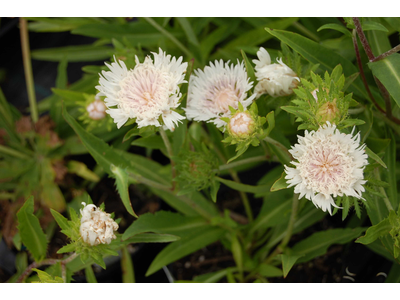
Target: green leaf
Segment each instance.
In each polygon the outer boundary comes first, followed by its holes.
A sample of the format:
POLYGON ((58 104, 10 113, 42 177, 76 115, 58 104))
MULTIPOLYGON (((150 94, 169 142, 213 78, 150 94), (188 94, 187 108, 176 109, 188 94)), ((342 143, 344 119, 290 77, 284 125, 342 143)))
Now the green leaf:
POLYGON ((52 209, 50 209, 50 211, 57 223, 62 230, 68 230, 70 227, 68 223, 68 219, 67 219, 58 212, 52 209))
POLYGON ((123 246, 121 250, 121 262, 122 278, 122 282, 125 283, 135 283, 135 279, 134 268, 132 261, 131 255, 128 250, 126 246, 123 246))
POLYGON ((111 165, 124 168, 130 166, 130 163, 121 156, 116 153, 109 145, 99 138, 90 133, 85 131, 71 115, 66 111, 65 107, 63 107, 63 115, 65 119, 68 123, 74 130, 80 138, 82 142, 92 156, 96 161, 109 175, 114 176, 113 172, 111 170, 111 165))
MULTIPOLYGON (((85 102, 86 100, 85 96, 84 98, 84 93, 76 91, 69 90, 63 89, 53 88, 51 89, 54 94, 60 96, 66 105, 72 105, 76 106, 77 104, 77 102, 85 102)), ((56 100, 58 99, 53 99, 56 100)))
POLYGON ((305 262, 310 260, 318 256, 325 254, 329 246, 336 244, 344 244, 349 242, 358 237, 366 228, 343 228, 345 229, 340 228, 338 229, 332 229, 318 232, 313 234, 309 237, 299 242, 293 246, 291 254, 294 256, 305 256, 298 259, 298 263, 305 262))
POLYGON ((36 271, 39 277, 40 281, 40 283, 64 283, 64 282, 62 278, 57 276, 53 277, 49 274, 44 271, 42 271, 38 269, 34 268, 31 269, 34 271, 36 271))
POLYGON ((199 43, 191 25, 187 18, 183 17, 177 17, 176 19, 182 27, 187 37, 189 42, 195 46, 199 47, 199 43))
POLYGON ((288 221, 290 214, 292 201, 290 201, 293 197, 287 198, 283 198, 279 197, 273 198, 266 197, 260 212, 255 220, 250 225, 249 232, 252 233, 260 229, 265 229, 288 221))
POLYGON ((19 223, 18 227, 20 234, 22 242, 28 249, 32 254, 36 262, 38 262, 44 259, 46 255, 47 247, 47 243, 46 236, 43 231, 40 225, 38 218, 33 214, 34 210, 34 204, 33 195, 26 200, 26 201, 17 213, 18 223, 19 223))
POLYGON ((236 235, 234 235, 232 236, 231 247, 231 251, 235 261, 236 265, 237 266, 240 273, 242 274, 243 270, 243 251, 238 239, 236 235))
POLYGON ((379 223, 368 228, 364 236, 363 236, 359 238, 354 242, 359 243, 366 245, 369 244, 373 242, 380 237, 390 233, 389 232, 392 228, 388 218, 386 218, 379 223))
POLYGON ((362 29, 365 31, 372 30, 378 31, 389 32, 387 28, 383 25, 377 22, 366 20, 368 21, 364 21, 362 25, 362 29))
POLYGON ((127 172, 123 169, 112 164, 111 163, 110 168, 110 169, 113 174, 116 181, 116 184, 117 190, 126 209, 129 213, 137 218, 138 217, 134 211, 133 210, 130 199, 129 194, 129 190, 128 177, 127 172))
POLYGON ((389 148, 385 152, 383 159, 385 163, 388 167, 388 172, 384 176, 389 185, 388 190, 388 197, 395 210, 399 207, 399 202, 397 186, 396 163, 396 139, 391 129, 389 132, 390 141, 389 148))
POLYGON ((340 32, 351 38, 352 38, 352 35, 348 28, 345 27, 345 26, 334 23, 328 23, 330 24, 326 24, 317 29, 317 33, 318 32, 324 29, 332 29, 340 32))
POLYGON ((270 190, 272 192, 278 191, 279 190, 286 189, 288 186, 287 182, 285 178, 286 174, 287 173, 283 172, 280 178, 276 181, 275 181, 270 190))
POLYGON ((382 166, 387 169, 387 166, 386 165, 378 155, 373 152, 367 147, 365 148, 365 152, 368 156, 368 157, 376 161, 377 162, 382 166))
POLYGON ((87 168, 86 164, 83 163, 78 161, 70 160, 67 165, 68 171, 77 175, 85 179, 93 182, 97 182, 100 181, 100 177, 95 173, 89 169, 87 168))
POLYGON ((98 283, 93 270, 91 265, 90 267, 90 265, 85 268, 85 275, 87 283, 98 283))
POLYGON ((282 277, 283 275, 283 274, 282 270, 274 266, 263 263, 262 263, 259 268, 259 274, 261 274, 263 276, 268 278, 273 277, 282 277))
POLYGON ((152 136, 146 137, 142 137, 135 140, 131 143, 131 145, 143 147, 150 149, 161 149, 164 151, 166 151, 165 145, 160 135, 154 135, 152 136))
MULTIPOLYGON (((358 72, 359 70, 354 66, 352 62, 344 58, 335 52, 313 41, 298 34, 291 32, 280 30, 266 29, 268 32, 295 50, 307 60, 315 64, 320 64, 320 66, 329 73, 339 64, 343 67, 343 72, 346 77, 358 72)), ((369 98, 360 78, 357 78, 350 87, 350 91, 351 91, 358 95, 368 99, 369 98)))
POLYGON ((283 275, 285 279, 291 269, 299 258, 303 256, 304 256, 304 254, 300 255, 284 254, 282 254, 281 256, 282 264, 283 275))
POLYGON ((256 82, 256 78, 253 66, 252 65, 247 57, 246 53, 242 50, 241 51, 241 52, 244 62, 246 68, 247 74, 250 79, 249 81, 254 83, 256 82))
POLYGON ((107 59, 112 55, 113 51, 111 47, 106 46, 78 45, 80 46, 75 46, 57 47, 33 50, 31 53, 33 59, 49 61, 61 61, 65 57, 67 57, 68 62, 78 62, 85 61, 83 62, 93 61, 97 61, 107 59))
POLYGON ((224 179, 220 177, 216 176, 215 179, 220 182, 233 189, 244 192, 253 193, 263 193, 269 191, 269 185, 265 185, 255 186, 239 183, 231 180, 224 179))
POLYGON ((210 244, 216 242, 226 231, 223 229, 218 227, 208 226, 207 228, 203 228, 193 231, 191 235, 188 235, 173 243, 164 248, 156 257, 151 264, 149 268, 146 273, 146 276, 153 274, 164 266, 181 258, 200 249, 205 247, 210 244))
POLYGON ((123 240, 123 244, 127 245, 131 243, 167 243, 176 241, 180 239, 180 237, 175 235, 167 234, 144 233, 143 233, 136 235, 124 241, 123 240))
POLYGON ((57 251, 58 254, 73 252, 77 249, 76 248, 75 244, 68 244, 64 246, 57 251))
POLYGON ((204 274, 194 277, 193 282, 200 283, 215 283, 217 282, 228 275, 230 273, 238 271, 236 267, 230 267, 219 271, 204 274))
POLYGON ((400 54, 395 53, 381 60, 374 62, 367 63, 372 72, 374 76, 376 76, 386 88, 399 107, 400 105, 400 54))
POLYGON ((159 211, 154 214, 148 213, 142 215, 127 228, 123 234, 122 239, 125 240, 131 237, 145 232, 166 233, 181 236, 188 234, 197 228, 207 226, 207 222, 204 218, 200 217, 194 217, 184 216, 180 214, 166 211, 159 211))

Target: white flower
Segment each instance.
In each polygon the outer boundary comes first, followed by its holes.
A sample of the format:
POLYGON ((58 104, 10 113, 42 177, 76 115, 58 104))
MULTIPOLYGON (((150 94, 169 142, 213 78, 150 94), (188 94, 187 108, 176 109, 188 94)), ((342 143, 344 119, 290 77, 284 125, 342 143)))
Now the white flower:
POLYGON ((109 109, 107 111, 117 124, 118 129, 130 119, 136 119, 139 128, 151 125, 161 127, 160 118, 161 116, 165 128, 172 130, 184 117, 172 110, 180 105, 179 100, 181 96, 179 85, 185 82, 184 75, 187 67, 187 63, 182 63, 182 56, 177 59, 159 49, 159 53, 152 53, 154 57, 154 62, 148 55, 141 64, 136 56, 136 66, 132 69, 128 70, 124 62, 122 61, 115 62, 110 65, 106 63, 110 71, 103 71, 99 81, 100 85, 95 87, 99 90, 99 96, 106 96, 105 103, 109 109))
POLYGON ((250 114, 246 111, 244 112, 239 112, 234 115, 229 121, 228 126, 229 131, 233 136, 238 137, 246 137, 253 133, 255 128, 255 123, 250 114))
POLYGON ((328 210, 331 215, 331 205, 337 208, 332 197, 347 195, 355 197, 364 200, 361 196, 365 190, 363 186, 365 182, 363 173, 364 167, 368 164, 367 159, 368 157, 364 150, 366 145, 360 146, 360 134, 358 133, 353 137, 354 128, 351 134, 340 133, 335 126, 328 123, 321 127, 316 131, 306 132, 304 137, 298 136, 298 143, 289 151, 298 162, 292 161, 291 163, 296 166, 295 168, 285 167, 286 176, 288 187, 295 186, 294 192, 300 194, 299 198, 305 197, 313 202, 316 207, 320 207, 324 211, 328 210))
POLYGON ((85 242, 93 246, 100 244, 110 244, 112 240, 116 238, 114 233, 118 228, 118 224, 111 218, 109 214, 102 211, 92 204, 87 205, 83 201, 84 208, 80 210, 81 216, 80 234, 84 242, 85 242))
POLYGON ((224 117, 230 117, 231 113, 229 109, 229 106, 237 110, 239 101, 244 108, 250 105, 256 95, 253 95, 246 99, 247 93, 252 87, 253 83, 249 81, 243 62, 237 65, 231 64, 229 67, 229 61, 224 64, 223 60, 218 61, 216 60, 214 64, 210 61, 210 66, 206 66, 203 71, 199 69, 194 71, 194 74, 190 76, 186 113, 188 119, 192 119, 198 121, 204 121, 213 122, 217 127, 221 127, 227 124, 219 118, 224 117))
POLYGON ((105 106, 104 101, 100 100, 101 99, 96 99, 96 100, 90 103, 86 108, 87 111, 90 118, 94 120, 98 120, 103 119, 106 115, 106 111, 107 107, 105 106))
POLYGON ((292 94, 292 90, 297 86, 300 81, 295 72, 282 62, 282 59, 277 59, 278 64, 271 64, 271 59, 269 53, 262 46, 257 53, 258 60, 252 60, 255 65, 255 74, 259 83, 256 86, 254 91, 257 96, 257 98, 266 93, 274 97, 280 96, 284 96, 292 94))

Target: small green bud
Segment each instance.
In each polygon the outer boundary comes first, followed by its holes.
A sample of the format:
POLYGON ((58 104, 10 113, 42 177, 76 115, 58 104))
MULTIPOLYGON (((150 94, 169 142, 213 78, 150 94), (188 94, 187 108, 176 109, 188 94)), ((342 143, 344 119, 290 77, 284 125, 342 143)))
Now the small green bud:
POLYGON ((178 175, 176 179, 182 186, 182 190, 202 190, 206 188, 210 187, 212 181, 218 168, 218 159, 209 151, 202 146, 202 151, 195 152, 188 150, 182 150, 178 157, 176 164, 176 170, 178 171, 178 175))
POLYGON ((339 110, 336 104, 336 98, 331 102, 327 102, 320 107, 317 111, 316 114, 316 118, 317 122, 321 125, 326 123, 328 121, 333 124, 336 124, 341 119, 341 115, 339 110))

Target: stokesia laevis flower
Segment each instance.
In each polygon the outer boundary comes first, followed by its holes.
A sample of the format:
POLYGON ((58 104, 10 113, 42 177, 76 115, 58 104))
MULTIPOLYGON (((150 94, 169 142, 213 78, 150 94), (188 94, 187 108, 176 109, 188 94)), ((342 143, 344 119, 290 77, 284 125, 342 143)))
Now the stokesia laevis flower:
POLYGON ((118 230, 118 225, 110 216, 110 214, 106 213, 98 208, 92 204, 87 205, 83 201, 84 208, 80 210, 81 216, 80 234, 84 242, 85 242, 93 246, 101 244, 110 244, 112 240, 116 238, 114 231, 118 230))
POLYGON ((360 133, 353 136, 354 128, 351 134, 340 133, 336 126, 328 122, 316 131, 308 132, 306 129, 304 137, 298 136, 298 143, 289 150, 295 160, 291 162, 296 168, 285 167, 286 176, 288 187, 295 186, 294 192, 300 194, 299 198, 305 197, 313 202, 316 207, 320 207, 324 211, 328 210, 331 215, 331 205, 337 207, 332 197, 347 195, 355 197, 364 200, 361 196, 365 190, 363 186, 365 182, 363 173, 364 167, 368 164, 367 159, 368 157, 364 150, 366 145, 360 146, 360 133))
POLYGON ((130 119, 136 119, 139 128, 151 125, 158 127, 164 125, 166 129, 174 130, 175 127, 184 117, 174 111, 180 104, 179 101, 181 96, 179 85, 185 82, 184 75, 187 67, 187 63, 182 63, 182 56, 177 59, 159 49, 159 53, 152 53, 154 57, 154 62, 148 55, 145 59, 143 63, 139 63, 139 58, 135 57, 136 63, 134 69, 128 70, 124 62, 120 60, 110 64, 105 63, 111 71, 103 71, 99 81, 100 85, 95 87, 101 92, 97 96, 106 96, 105 103, 108 108, 107 112, 112 117, 119 128, 123 125, 130 119), (160 116, 163 121, 160 123, 160 116))
POLYGON ((238 110, 238 103, 240 102, 244 108, 250 105, 255 97, 255 94, 247 98, 247 92, 252 88, 253 84, 249 79, 243 62, 236 65, 233 64, 229 65, 229 61, 224 64, 223 60, 217 61, 217 59, 214 63, 210 62, 210 66, 206 66, 203 71, 199 69, 194 71, 194 73, 190 78, 187 102, 186 115, 188 119, 198 121, 205 121, 214 123, 217 127, 221 127, 227 124, 219 118, 224 117, 230 117, 231 113, 228 106, 238 110))
POLYGON ((255 87, 254 91, 258 98, 263 94, 267 93, 273 97, 284 96, 289 95, 293 93, 293 88, 296 88, 300 80, 297 76, 295 72, 285 64, 283 63, 281 58, 277 60, 278 64, 271 64, 271 59, 269 54, 265 48, 261 47, 257 53, 258 60, 252 60, 255 65, 255 74, 259 83, 255 87))

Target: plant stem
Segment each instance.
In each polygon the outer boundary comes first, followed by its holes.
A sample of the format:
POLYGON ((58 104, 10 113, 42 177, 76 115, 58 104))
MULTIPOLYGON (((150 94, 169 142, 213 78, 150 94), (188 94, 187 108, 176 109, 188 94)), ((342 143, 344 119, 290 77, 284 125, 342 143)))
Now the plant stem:
POLYGON ((375 57, 370 46, 362 29, 361 24, 358 18, 356 17, 352 17, 353 21, 356 28, 357 33, 359 37, 365 51, 370 61, 372 61, 375 57))
POLYGON ((129 176, 128 180, 131 179, 130 183, 139 183, 147 185, 147 186, 162 190, 167 191, 171 191, 171 186, 168 186, 149 179, 140 175, 128 172, 129 176))
POLYGON ((267 158, 263 155, 259 156, 252 157, 234 162, 232 163, 226 164, 219 166, 218 170, 220 171, 232 169, 239 166, 251 163, 266 161, 267 161, 267 158))
POLYGON ((147 17, 143 17, 146 21, 172 41, 172 42, 176 44, 176 46, 182 50, 186 55, 192 58, 193 58, 193 54, 181 43, 169 32, 166 30, 151 18, 147 17))
MULTIPOLYGON (((390 200, 389 200, 385 191, 383 187, 379 187, 379 191, 384 195, 383 199, 386 206, 388 210, 388 211, 393 210, 394 210, 393 206, 391 204, 390 200)), ((381 180, 380 173, 378 168, 375 168, 374 170, 374 174, 377 180, 381 180)))
POLYGON ((61 263, 62 272, 62 276, 65 283, 66 281, 66 264, 73 260, 74 259, 79 255, 75 253, 72 254, 72 255, 64 259, 46 259, 42 261, 38 262, 34 262, 28 266, 25 270, 17 280, 16 283, 20 283, 25 281, 24 280, 31 274, 33 268, 38 268, 45 265, 53 265, 57 263, 61 263))
POLYGON ((368 94, 371 100, 374 104, 377 109, 383 113, 386 113, 380 106, 376 101, 371 92, 369 88, 369 86, 367 82, 363 68, 363 67, 359 50, 356 36, 356 32, 357 31, 353 30, 352 38, 354 47, 355 50, 357 63, 360 71, 361 78, 368 94))
POLYGON ((299 200, 299 195, 294 193, 292 203, 292 209, 291 214, 286 232, 284 237, 281 242, 267 258, 260 264, 245 278, 245 282, 257 274, 258 271, 261 264, 269 264, 275 256, 283 252, 290 239, 292 235, 294 224, 296 220, 298 206, 299 200))
POLYGON ((386 51, 388 52, 383 53, 371 60, 371 62, 375 62, 381 60, 394 53, 398 53, 396 52, 400 51, 400 44, 390 50, 386 51))
MULTIPOLYGON (((242 200, 243 206, 244 206, 249 223, 253 222, 254 219, 250 204, 246 193, 241 191, 238 192, 240 193, 242 200)), ((230 170, 230 174, 234 181, 238 183, 241 183, 236 171, 230 170)))
POLYGON ((30 53, 29 38, 27 24, 27 20, 23 18, 19 18, 20 26, 21 45, 22 51, 24 70, 29 101, 31 116, 33 123, 36 123, 38 120, 38 112, 35 93, 34 83, 32 69, 30 53))
POLYGON ((167 135, 165 131, 161 126, 159 131, 164 143, 166 147, 167 152, 171 163, 172 175, 172 188, 174 191, 175 187, 175 182, 174 180, 176 176, 175 163, 172 158, 173 157, 173 153, 171 145, 167 135))
POLYGON ((283 150, 283 153, 285 153, 287 157, 288 163, 294 159, 286 147, 282 144, 274 139, 271 138, 267 136, 267 137, 264 138, 264 141, 273 145, 283 150))

